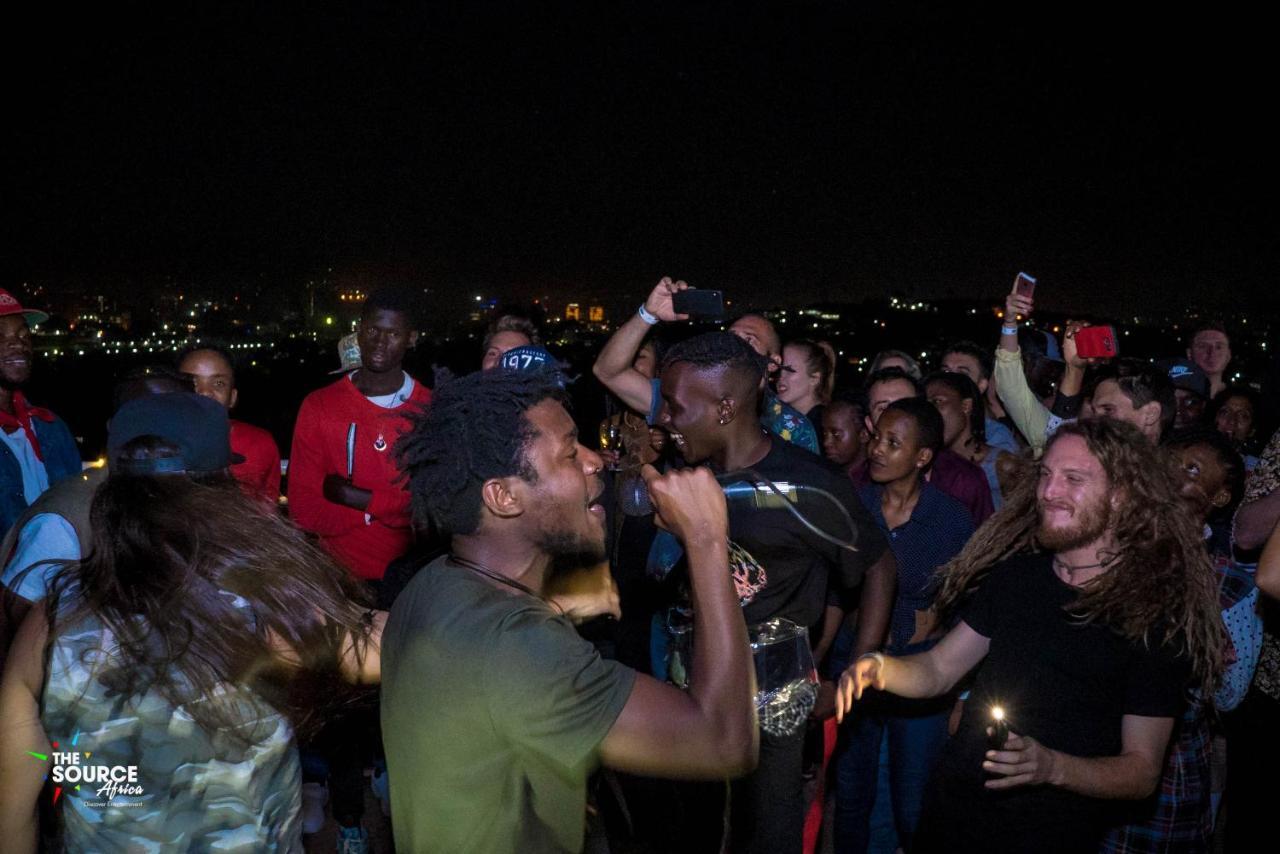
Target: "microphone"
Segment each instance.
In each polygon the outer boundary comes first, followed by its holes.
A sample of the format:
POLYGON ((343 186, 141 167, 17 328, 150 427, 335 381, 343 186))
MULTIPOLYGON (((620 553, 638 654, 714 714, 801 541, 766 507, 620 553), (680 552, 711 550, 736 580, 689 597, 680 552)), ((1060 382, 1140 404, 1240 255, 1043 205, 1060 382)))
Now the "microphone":
MULTIPOLYGON (((737 474, 717 476, 730 507, 744 509, 782 509, 789 502, 795 504, 799 498, 796 485, 783 481, 774 482, 777 492, 766 483, 754 483, 744 480, 737 474)), ((643 478, 638 476, 622 481, 619 485, 619 504, 622 514, 630 516, 641 516, 651 514, 654 510, 647 486, 643 478)))

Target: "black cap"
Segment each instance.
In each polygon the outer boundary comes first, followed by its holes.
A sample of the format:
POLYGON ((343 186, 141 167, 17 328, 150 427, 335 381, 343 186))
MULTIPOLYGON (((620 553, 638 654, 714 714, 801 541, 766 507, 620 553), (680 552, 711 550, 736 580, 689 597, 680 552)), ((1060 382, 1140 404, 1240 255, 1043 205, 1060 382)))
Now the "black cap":
POLYGON ((148 471, 140 471, 136 461, 129 462, 126 467, 138 474, 169 472, 204 473, 221 471, 236 461, 231 452, 229 441, 229 421, 226 409, 215 401, 191 392, 174 392, 137 398, 122 405, 108 424, 108 453, 111 466, 119 466, 118 455, 127 442, 143 436, 156 436, 177 445, 181 452, 179 458, 147 461, 148 471))
POLYGON ((1157 363, 1161 367, 1166 370, 1169 378, 1175 388, 1186 390, 1206 399, 1210 396, 1210 382, 1206 374, 1192 362, 1183 358, 1168 360, 1163 360, 1157 363))

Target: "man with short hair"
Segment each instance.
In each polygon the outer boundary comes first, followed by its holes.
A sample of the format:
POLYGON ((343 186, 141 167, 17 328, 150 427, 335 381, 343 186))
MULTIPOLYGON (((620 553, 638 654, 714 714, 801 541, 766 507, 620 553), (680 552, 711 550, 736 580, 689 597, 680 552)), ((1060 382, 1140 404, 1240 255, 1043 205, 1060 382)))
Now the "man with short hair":
MULTIPOLYGON (((989 484, 982 468, 945 448, 934 456, 933 464, 926 476, 928 482, 966 507, 972 517, 975 527, 980 525, 995 512, 989 484)), ((886 407, 896 400, 911 397, 923 397, 923 390, 913 378, 900 368, 892 367, 881 370, 869 376, 867 390, 869 410, 865 423, 867 434, 874 436, 876 423, 886 407)), ((850 471, 850 476, 859 489, 872 483, 865 461, 850 471)))
POLYGON ((1092 409, 1094 417, 1115 419, 1132 424, 1154 445, 1158 445, 1163 437, 1173 425, 1177 409, 1173 386, 1165 372, 1151 363, 1135 359, 1121 359, 1102 371, 1092 397, 1092 409))
POLYGON ((1157 451, 1132 425, 1101 419, 1062 425, 1049 441, 1041 462, 1035 495, 1020 490, 991 524, 943 572, 937 607, 944 620, 957 615, 960 620, 930 652, 900 659, 873 653, 853 663, 841 679, 837 708, 842 717, 868 688, 913 698, 940 696, 980 665, 956 733, 933 774, 913 852, 1094 851, 1114 817, 1108 801, 1146 799, 1156 787, 1175 720, 1183 710, 1191 675, 1202 690, 1211 691, 1222 664, 1222 628, 1216 590, 1196 521, 1157 451))
POLYGON ((994 357, 991 352, 968 340, 952 343, 943 354, 940 367, 944 372, 965 374, 973 381, 983 396, 985 411, 985 442, 992 447, 1014 454, 1020 453, 1021 448, 1011 430, 1000 421, 992 417, 992 401, 995 396, 991 381, 994 368, 994 357))
MULTIPOLYGON (((851 487, 851 483, 822 460, 765 431, 755 416, 765 367, 763 358, 736 334, 712 331, 673 345, 664 358, 661 372, 662 422, 687 464, 707 463, 719 475, 749 469, 742 479, 755 481, 756 477, 824 490, 837 500, 839 508, 804 491, 800 509, 813 525, 841 541, 853 540, 855 552, 817 536, 783 507, 753 509, 731 504, 729 515, 733 572, 745 622, 753 625, 780 618, 809 629, 811 639, 818 639, 830 588, 848 594, 861 586, 857 635, 853 648, 862 653, 876 649, 883 643, 893 602, 896 568, 885 541, 851 487)), ((732 851, 799 852, 803 834, 802 767, 804 726, 789 734, 762 734, 759 770, 732 787, 732 851)))
POLYGON ((497 366, 501 357, 507 352, 515 348, 541 344, 540 336, 534 323, 528 318, 513 314, 505 314, 495 320, 486 334, 482 344, 482 370, 489 370, 497 366))
POLYGON ((409 426, 408 416, 430 404, 431 392, 402 369, 405 355, 417 343, 412 298, 407 291, 386 288, 371 295, 363 307, 358 330, 362 367, 311 394, 301 403, 291 447, 288 494, 290 515, 300 527, 317 535, 322 546, 361 579, 379 580, 390 562, 405 552, 411 541, 408 497, 391 448, 409 426))
POLYGON ((51 411, 30 405, 22 390, 31 376, 34 351, 29 323, 41 323, 49 317, 46 313, 24 307, 7 291, 0 288, 0 429, 0 516, 0 532, 6 532, 22 512, 52 485, 81 471, 81 458, 74 439, 66 424, 51 411))
POLYGON ((1195 328, 1188 339, 1187 358, 1193 361, 1208 378, 1210 383, 1209 398, 1214 397, 1227 386, 1224 375, 1232 359, 1230 339, 1224 326, 1217 322, 1205 322, 1195 328))
MULTIPOLYGON (((233 456, 232 474, 249 496, 264 498, 273 504, 279 499, 281 475, 280 455, 273 436, 262 428, 229 418, 231 447, 233 456)), ((196 393, 214 400, 231 412, 238 402, 238 392, 232 358, 225 349, 211 344, 197 344, 187 348, 179 358, 177 364, 178 371, 192 379, 196 393)))
POLYGON ((708 471, 696 468, 660 476, 649 466, 643 471, 660 523, 682 541, 689 558, 697 611, 693 677, 688 694, 601 657, 542 596, 552 572, 597 563, 606 557, 600 457, 581 444, 554 371, 481 371, 443 385, 430 409, 397 446, 413 497, 416 524, 449 532, 451 552, 421 570, 395 602, 382 639, 382 710, 396 846, 401 851, 578 851, 583 848, 587 777, 597 764, 645 775, 719 780, 747 772, 756 762, 754 683, 750 651, 728 571, 725 498, 708 471))
MULTIPOLYGON (((663 277, 634 316, 621 326, 607 342, 593 366, 593 375, 632 410, 647 416, 650 423, 657 423, 660 400, 657 377, 646 377, 634 367, 634 360, 651 327, 659 323, 688 319, 675 313, 672 296, 689 287, 685 282, 663 277)), ((760 421, 771 432, 815 454, 820 453, 817 432, 822 426, 812 424, 805 415, 777 399, 767 384, 767 375, 777 371, 781 363, 782 344, 774 325, 760 314, 744 314, 731 324, 728 331, 738 336, 754 351, 767 360, 767 374, 762 386, 760 421)))

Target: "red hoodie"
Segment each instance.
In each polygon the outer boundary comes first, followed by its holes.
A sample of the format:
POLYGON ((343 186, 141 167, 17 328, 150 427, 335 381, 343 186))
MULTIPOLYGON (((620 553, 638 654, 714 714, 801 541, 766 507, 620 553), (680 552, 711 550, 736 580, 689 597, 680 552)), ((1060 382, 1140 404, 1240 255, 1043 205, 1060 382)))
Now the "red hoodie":
POLYGON ((233 454, 238 454, 244 458, 243 462, 231 464, 231 472, 249 497, 263 497, 275 506, 280 494, 280 455, 273 437, 269 432, 259 427, 232 419, 230 423, 230 443, 233 454))
POLYGON ((290 515, 300 527, 319 536, 321 545, 361 579, 381 579, 388 564, 406 551, 411 542, 409 493, 400 479, 392 447, 409 426, 407 417, 430 404, 431 392, 416 380, 408 402, 388 410, 369 401, 347 377, 311 393, 302 403, 295 426, 290 457, 288 492, 290 515), (327 474, 347 475, 347 441, 351 424, 356 424, 352 474, 352 485, 371 492, 368 508, 364 512, 328 501, 323 494, 323 482, 327 474))

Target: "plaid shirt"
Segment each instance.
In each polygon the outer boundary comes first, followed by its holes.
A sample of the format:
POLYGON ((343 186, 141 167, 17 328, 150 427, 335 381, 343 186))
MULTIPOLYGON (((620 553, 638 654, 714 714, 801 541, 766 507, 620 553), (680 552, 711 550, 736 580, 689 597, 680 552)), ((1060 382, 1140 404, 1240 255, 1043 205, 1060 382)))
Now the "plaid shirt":
MULTIPOLYGON (((1127 815, 1129 823, 1109 831, 1100 850, 1109 854, 1206 852, 1213 827, 1210 800, 1210 763, 1211 735, 1203 703, 1198 699, 1190 703, 1179 726, 1165 766, 1159 789, 1153 797, 1136 805, 1127 815)), ((1224 617, 1239 603, 1248 600, 1255 590, 1252 575, 1224 559, 1214 560, 1220 583, 1219 598, 1224 617)), ((1229 672, 1240 671, 1246 687, 1252 674, 1252 661, 1240 661, 1240 651, 1233 627, 1229 625, 1229 647, 1227 653, 1229 672)))
POLYGON ((1161 852, 1165 854, 1176 852, 1206 852, 1212 828, 1209 773, 1211 736, 1203 708, 1199 703, 1193 703, 1185 714, 1178 729, 1177 738, 1169 754, 1158 791, 1153 797, 1138 804, 1130 814, 1133 822, 1110 830, 1099 849, 1108 854, 1137 854, 1141 852, 1161 852))

